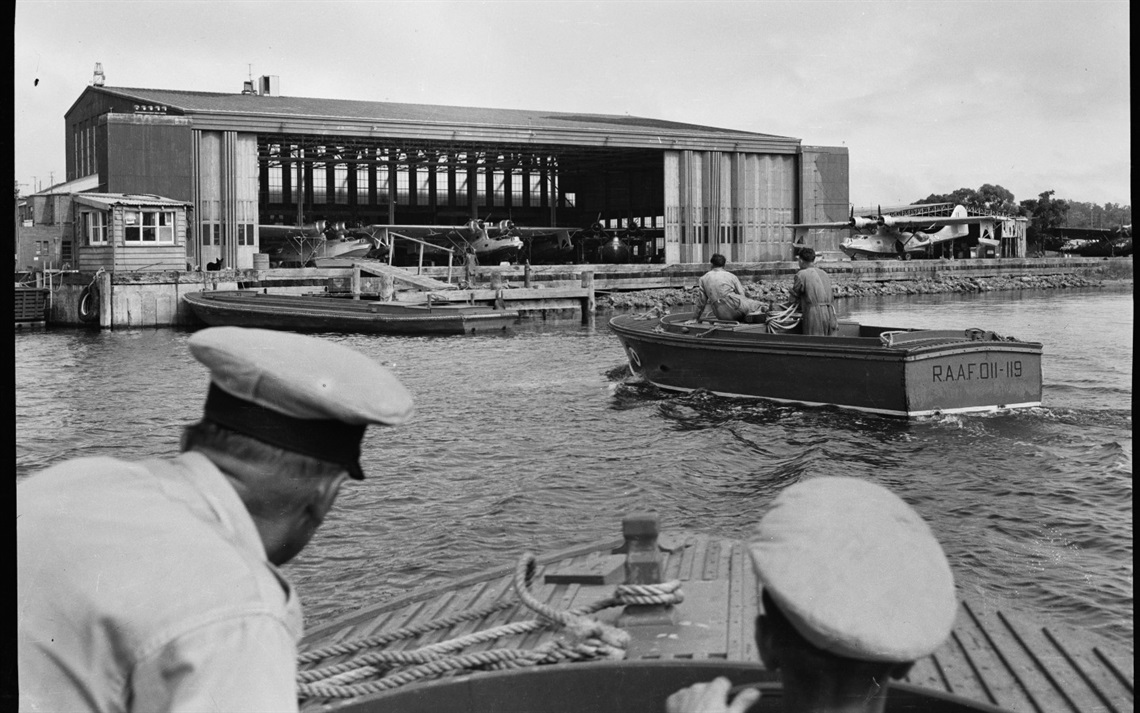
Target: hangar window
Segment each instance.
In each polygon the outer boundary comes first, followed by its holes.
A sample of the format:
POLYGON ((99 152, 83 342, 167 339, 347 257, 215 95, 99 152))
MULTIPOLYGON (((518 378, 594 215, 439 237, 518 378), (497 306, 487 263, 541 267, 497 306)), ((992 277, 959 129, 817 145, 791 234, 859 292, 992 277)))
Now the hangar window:
POLYGON ((86 245, 105 245, 107 242, 107 224, 105 212, 99 211, 83 211, 81 214, 82 230, 86 240, 86 245))
POLYGON ((334 191, 333 202, 340 204, 348 204, 348 166, 344 164, 336 164, 334 168, 334 191))
POLYGON ((171 211, 149 211, 127 210, 124 214, 124 242, 129 243, 155 243, 174 244, 174 237, 175 213, 171 211))
POLYGON ((429 177, 430 167, 426 166, 420 167, 412 166, 411 168, 415 183, 416 191, 417 205, 426 205, 430 204, 431 197, 429 189, 429 177))
POLYGON ((369 201, 369 168, 367 164, 357 164, 355 171, 356 173, 356 187, 357 203, 366 205, 369 201))
POLYGON ((282 202, 283 198, 283 180, 285 167, 278 164, 268 166, 266 170, 268 175, 268 196, 269 202, 276 203, 282 202))
POLYGON ((530 173, 528 190, 534 205, 538 205, 541 201, 542 187, 542 175, 538 173, 530 173))
POLYGON ((311 200, 315 203, 325 203, 327 199, 326 195, 327 173, 326 164, 322 163, 314 163, 312 165, 309 178, 310 182, 311 200))
POLYGON ((397 168, 396 179, 396 202, 399 204, 409 204, 409 181, 410 179, 407 166, 401 166, 397 168))
POLYGON ((505 173, 501 170, 493 170, 493 202, 488 200, 488 205, 502 206, 506 205, 505 192, 505 173))

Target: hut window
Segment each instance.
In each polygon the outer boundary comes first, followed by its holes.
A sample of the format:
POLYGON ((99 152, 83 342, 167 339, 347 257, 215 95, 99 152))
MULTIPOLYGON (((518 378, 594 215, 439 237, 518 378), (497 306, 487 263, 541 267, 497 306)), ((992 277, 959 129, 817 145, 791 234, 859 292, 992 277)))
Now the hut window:
POLYGON ((161 244, 174 244, 174 236, 175 213, 171 211, 126 211, 124 215, 125 231, 124 239, 126 243, 161 244))
POLYGON ((83 211, 81 215, 83 230, 88 245, 105 245, 107 242, 107 228, 105 214, 102 212, 95 212, 83 211))

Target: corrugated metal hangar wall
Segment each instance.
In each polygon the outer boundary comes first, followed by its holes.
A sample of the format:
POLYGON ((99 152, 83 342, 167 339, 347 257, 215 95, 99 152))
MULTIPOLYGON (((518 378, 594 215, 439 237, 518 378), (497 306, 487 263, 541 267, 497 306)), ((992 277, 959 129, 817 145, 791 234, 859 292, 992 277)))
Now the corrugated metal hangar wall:
MULTIPOLYGON (((795 139, 618 117, 570 117, 579 122, 591 121, 590 131, 542 127, 527 131, 509 123, 519 119, 504 111, 502 128, 445 131, 425 119, 418 137, 416 117, 400 120, 399 131, 384 133, 374 119, 336 122, 311 115, 273 123, 252 105, 247 116, 232 107, 276 99, 313 103, 321 100, 88 87, 67 114, 67 179, 98 173, 100 192, 153 193, 194 204, 188 259, 201 264, 221 256, 230 267, 250 267, 259 246, 257 226, 329 220, 349 223, 460 224, 470 217, 513 220, 517 224, 584 228, 599 219, 614 228, 632 220, 663 232, 659 253, 666 263, 703 263, 716 251, 734 263, 791 260, 792 222, 845 220, 848 209, 848 155, 845 147, 804 147, 795 139)), ((817 250, 837 250, 837 245, 817 244, 817 250)), ((540 117, 557 121, 568 115, 551 114, 540 117)))

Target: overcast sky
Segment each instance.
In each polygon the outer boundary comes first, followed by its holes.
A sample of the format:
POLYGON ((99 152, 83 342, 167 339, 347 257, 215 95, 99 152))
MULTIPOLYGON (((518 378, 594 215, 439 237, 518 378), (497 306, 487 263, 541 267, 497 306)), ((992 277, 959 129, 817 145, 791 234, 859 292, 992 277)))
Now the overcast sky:
POLYGON ((15 176, 24 193, 65 179, 64 115, 91 80, 96 61, 102 63, 108 86, 238 93, 248 76, 278 75, 282 95, 641 116, 794 137, 809 145, 846 146, 850 152, 850 200, 857 205, 900 204, 963 187, 1000 183, 1022 201, 1052 188, 1061 199, 1130 204, 1129 8, 1126 0, 896 2, 768 1, 730 2, 526 1, 356 2, 164 0, 98 1, 17 0, 15 18, 15 176))

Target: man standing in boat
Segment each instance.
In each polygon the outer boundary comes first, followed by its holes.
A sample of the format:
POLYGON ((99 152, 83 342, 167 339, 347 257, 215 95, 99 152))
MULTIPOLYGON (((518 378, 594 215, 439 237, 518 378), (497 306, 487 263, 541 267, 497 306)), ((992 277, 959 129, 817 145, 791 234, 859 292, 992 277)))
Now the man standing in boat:
MULTIPOLYGON (((914 662, 936 651, 950 635, 958 609, 952 572, 941 547, 922 518, 907 503, 883 487, 856 477, 815 477, 782 490, 761 519, 748 546, 759 585, 763 612, 757 619, 755 637, 764 668, 781 672, 783 711, 882 713, 888 696, 888 680, 904 678, 914 662)), ((676 691, 666 702, 667 713, 743 713, 761 696, 756 689, 746 689, 729 703, 730 682, 724 677, 676 691)))
POLYGON ((808 246, 799 250, 797 255, 800 269, 795 276, 791 293, 793 298, 798 300, 802 317, 803 334, 829 336, 838 334, 838 323, 833 304, 833 293, 830 279, 826 272, 815 266, 816 252, 808 246))
POLYGON ((698 320, 711 318, 734 321, 739 321, 749 314, 763 311, 767 305, 746 296, 742 283, 735 275, 725 269, 726 259, 723 255, 718 253, 711 256, 710 261, 712 268, 699 279, 699 291, 696 304, 698 320))
POLYGON ((19 708, 26 711, 296 711, 296 644, 303 630, 298 596, 278 569, 303 549, 331 508, 346 478, 363 479, 359 446, 369 424, 397 425, 412 416, 413 400, 393 374, 371 358, 339 344, 287 332, 221 327, 199 331, 187 342, 194 357, 210 369, 211 381, 201 422, 185 428, 179 457, 132 462, 106 457, 81 458, 56 465, 17 485, 19 708))

